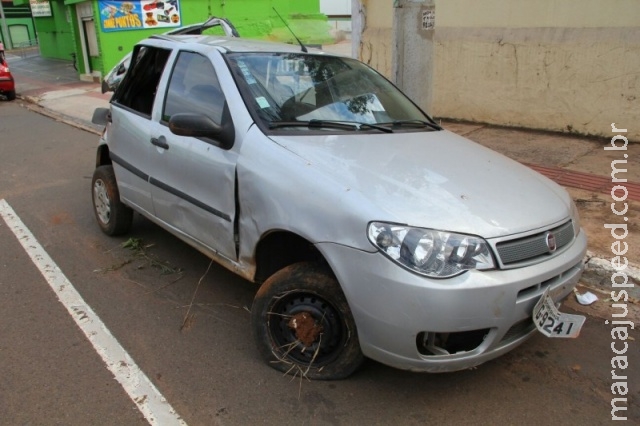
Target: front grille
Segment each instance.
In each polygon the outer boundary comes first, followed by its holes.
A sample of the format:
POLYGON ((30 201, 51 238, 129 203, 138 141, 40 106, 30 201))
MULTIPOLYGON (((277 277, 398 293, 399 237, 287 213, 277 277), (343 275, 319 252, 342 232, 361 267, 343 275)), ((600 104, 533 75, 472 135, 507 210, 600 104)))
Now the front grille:
POLYGON ((501 242, 495 245, 501 261, 503 265, 507 265, 515 263, 533 260, 538 257, 546 255, 550 253, 546 240, 547 231, 555 235, 557 251, 571 242, 574 237, 572 222, 570 221, 553 229, 529 236, 513 240, 501 242))

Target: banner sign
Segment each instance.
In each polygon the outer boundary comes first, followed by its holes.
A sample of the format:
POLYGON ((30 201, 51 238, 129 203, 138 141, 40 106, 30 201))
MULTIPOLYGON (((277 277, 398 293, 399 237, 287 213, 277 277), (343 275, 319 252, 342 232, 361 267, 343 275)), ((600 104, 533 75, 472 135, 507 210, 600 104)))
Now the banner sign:
POLYGON ((179 4, 179 0, 158 1, 150 0, 99 0, 98 4, 100 12, 100 20, 103 31, 105 32, 146 29, 152 28, 179 27, 181 23, 179 4))
POLYGON ((51 8, 50 5, 49 0, 30 0, 31 11, 32 17, 48 17, 52 16, 51 8))

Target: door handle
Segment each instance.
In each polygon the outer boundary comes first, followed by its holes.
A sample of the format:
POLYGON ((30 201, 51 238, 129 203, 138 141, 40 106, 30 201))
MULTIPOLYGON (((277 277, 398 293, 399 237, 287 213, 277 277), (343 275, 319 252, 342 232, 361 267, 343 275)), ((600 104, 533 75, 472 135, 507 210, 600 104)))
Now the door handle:
POLYGON ((151 138, 150 142, 154 145, 164 149, 167 150, 169 149, 169 146, 167 142, 166 143, 166 138, 163 136, 158 137, 160 138, 151 138))

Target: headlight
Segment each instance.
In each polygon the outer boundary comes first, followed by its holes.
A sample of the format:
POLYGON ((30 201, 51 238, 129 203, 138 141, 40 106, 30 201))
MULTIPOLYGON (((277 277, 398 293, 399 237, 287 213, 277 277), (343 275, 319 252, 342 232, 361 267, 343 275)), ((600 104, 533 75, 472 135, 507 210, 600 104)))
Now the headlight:
POLYGON ((467 235, 379 222, 371 222, 368 227, 368 239, 384 254, 396 262, 409 269, 420 274, 435 278, 446 278, 461 274, 467 270, 474 269, 483 270, 496 268, 487 242, 478 237, 467 235))
POLYGON ((572 199, 571 201, 571 218, 573 227, 574 235, 574 239, 580 232, 581 227, 580 222, 579 213, 576 205, 574 201, 572 199))

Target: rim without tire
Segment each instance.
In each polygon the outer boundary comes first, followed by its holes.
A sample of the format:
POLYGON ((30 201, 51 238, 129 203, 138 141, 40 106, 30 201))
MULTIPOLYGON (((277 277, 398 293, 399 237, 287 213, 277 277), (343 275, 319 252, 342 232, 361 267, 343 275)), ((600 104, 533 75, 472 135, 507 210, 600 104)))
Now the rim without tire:
POLYGON ((252 309, 252 326, 258 349, 269 365, 278 370, 294 375, 303 375, 311 379, 329 380, 345 378, 354 372, 364 360, 360 349, 355 324, 347 302, 337 281, 327 269, 315 263, 303 262, 286 267, 276 273, 263 284, 256 295, 252 309))

